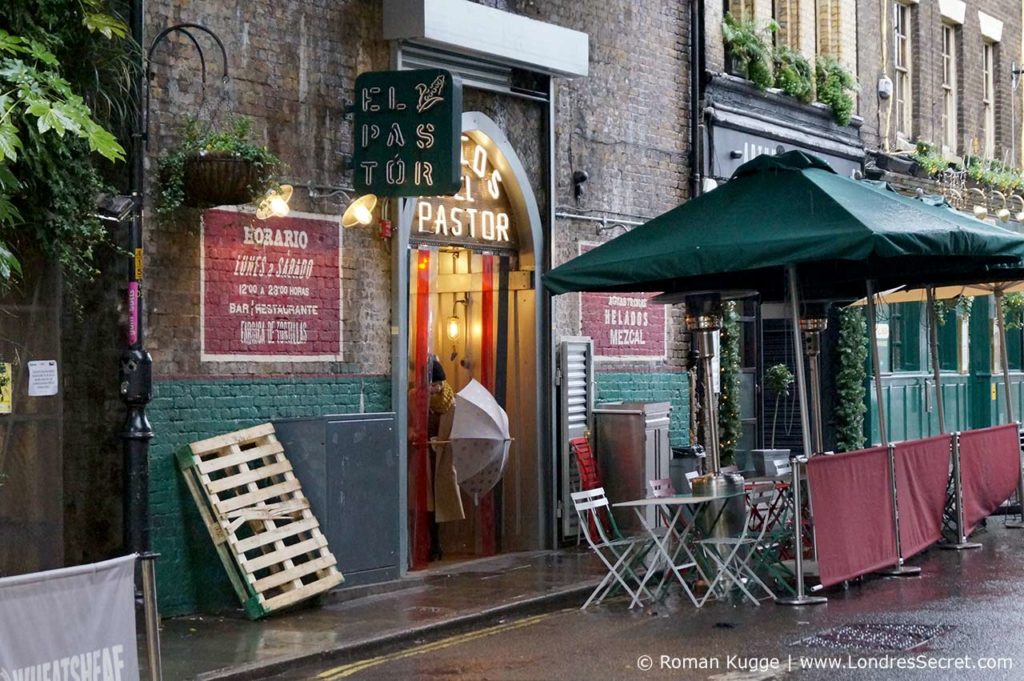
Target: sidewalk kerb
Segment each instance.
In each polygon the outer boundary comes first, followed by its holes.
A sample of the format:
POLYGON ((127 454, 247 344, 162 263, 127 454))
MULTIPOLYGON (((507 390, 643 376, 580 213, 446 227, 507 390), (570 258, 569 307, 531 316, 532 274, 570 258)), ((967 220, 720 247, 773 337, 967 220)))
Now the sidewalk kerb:
POLYGON ((422 637, 475 625, 499 616, 524 613, 534 609, 547 610, 563 602, 580 603, 595 588, 600 580, 596 580, 525 599, 451 617, 398 631, 369 636, 317 651, 276 658, 203 673, 195 677, 195 681, 251 681, 264 678, 269 675, 284 672, 297 666, 320 662, 326 663, 346 657, 367 656, 375 650, 422 637))

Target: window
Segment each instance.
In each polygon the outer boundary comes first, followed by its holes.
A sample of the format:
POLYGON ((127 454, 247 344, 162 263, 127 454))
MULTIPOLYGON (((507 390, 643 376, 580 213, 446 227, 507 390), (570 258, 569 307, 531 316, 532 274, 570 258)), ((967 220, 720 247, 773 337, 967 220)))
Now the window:
POLYGON ((983 80, 982 95, 983 155, 987 158, 993 158, 995 153, 995 123, 994 100, 994 44, 986 42, 983 46, 982 79, 983 80))
POLYGON ((959 146, 957 139, 958 129, 957 59, 956 46, 957 39, 956 29, 953 25, 943 24, 942 29, 943 39, 942 48, 943 80, 942 84, 943 98, 943 112, 942 116, 943 132, 943 145, 951 153, 956 154, 959 146))
POLYGON ((726 11, 730 13, 737 19, 741 21, 754 21, 754 5, 753 0, 726 0, 725 7, 726 11))
POLYGON ((909 139, 912 135, 912 88, 911 53, 910 24, 911 8, 897 1, 893 6, 894 54, 895 82, 894 81, 895 103, 896 131, 909 139))
POLYGON ((800 17, 798 0, 774 0, 773 7, 773 17, 779 27, 776 37, 776 44, 785 45, 794 50, 799 50, 799 29, 800 17))

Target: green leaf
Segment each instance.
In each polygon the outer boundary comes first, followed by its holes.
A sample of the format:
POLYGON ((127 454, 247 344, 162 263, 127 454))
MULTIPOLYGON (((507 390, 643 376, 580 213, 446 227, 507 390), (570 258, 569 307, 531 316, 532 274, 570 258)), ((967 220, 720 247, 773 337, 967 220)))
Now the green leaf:
MULTIPOLYGON (((13 162, 17 160, 17 150, 22 147, 22 143, 18 135, 18 131, 9 119, 0 124, 0 163, 6 160, 13 162)), ((0 174, 0 184, 4 178, 0 174)))
POLYGON ((33 40, 29 42, 29 54, 37 60, 49 66, 59 66, 59 62, 55 55, 46 48, 43 44, 33 40))
POLYGON ((128 30, 128 26, 122 21, 112 16, 102 13, 86 13, 83 19, 83 23, 90 32, 97 32, 109 39, 126 37, 128 30))

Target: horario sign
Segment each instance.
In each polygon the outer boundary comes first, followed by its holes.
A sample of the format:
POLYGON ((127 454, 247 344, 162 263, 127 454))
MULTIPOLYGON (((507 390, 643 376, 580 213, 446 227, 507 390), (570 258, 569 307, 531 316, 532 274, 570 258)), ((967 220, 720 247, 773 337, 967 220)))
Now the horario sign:
POLYGON ((249 213, 220 209, 205 211, 202 226, 201 305, 202 361, 300 361, 337 360, 341 358, 341 233, 338 221, 313 215, 293 214, 288 217, 259 220, 249 213))

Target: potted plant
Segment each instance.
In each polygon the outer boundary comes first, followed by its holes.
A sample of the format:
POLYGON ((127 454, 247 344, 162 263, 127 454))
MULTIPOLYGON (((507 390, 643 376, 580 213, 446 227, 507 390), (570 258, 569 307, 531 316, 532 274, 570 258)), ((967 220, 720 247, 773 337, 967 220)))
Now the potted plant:
POLYGON ((785 364, 779 363, 768 368, 765 374, 765 389, 769 395, 774 395, 774 404, 771 433, 771 444, 769 449, 753 449, 755 470, 762 475, 775 473, 768 461, 788 461, 789 455, 789 449, 776 449, 775 445, 778 413, 782 397, 790 396, 790 387, 794 382, 794 376, 785 364))
POLYGON ((722 23, 722 31, 726 52, 731 62, 730 71, 736 75, 748 79, 761 91, 773 86, 775 80, 770 34, 778 30, 778 24, 771 20, 762 31, 758 31, 752 21, 746 21, 735 18, 732 14, 727 12, 722 23))
POLYGON ((848 72, 833 56, 819 56, 816 61, 815 75, 818 101, 830 107, 835 122, 844 126, 849 124, 853 112, 854 104, 852 93, 860 89, 853 75, 848 72))
POLYGON ((169 215, 183 206, 200 207, 249 203, 255 197, 265 192, 273 183, 280 165, 279 159, 267 149, 250 141, 251 119, 239 117, 225 130, 218 130, 193 118, 187 119, 183 127, 181 143, 158 161, 159 186, 157 210, 161 215, 169 215))

